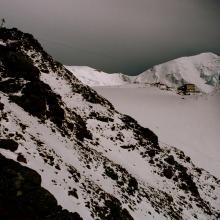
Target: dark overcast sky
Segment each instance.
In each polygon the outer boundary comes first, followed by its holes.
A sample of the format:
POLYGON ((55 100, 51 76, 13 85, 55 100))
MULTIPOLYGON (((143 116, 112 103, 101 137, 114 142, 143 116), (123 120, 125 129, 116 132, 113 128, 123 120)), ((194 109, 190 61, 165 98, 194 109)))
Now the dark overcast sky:
POLYGON ((154 65, 174 58, 186 55, 191 55, 206 51, 210 51, 220 54, 220 0, 0 0, 0 17, 6 18, 7 27, 16 27, 26 32, 32 33, 40 41, 50 54, 63 63, 71 65, 87 65, 110 72, 121 72, 129 74, 137 74, 154 65))

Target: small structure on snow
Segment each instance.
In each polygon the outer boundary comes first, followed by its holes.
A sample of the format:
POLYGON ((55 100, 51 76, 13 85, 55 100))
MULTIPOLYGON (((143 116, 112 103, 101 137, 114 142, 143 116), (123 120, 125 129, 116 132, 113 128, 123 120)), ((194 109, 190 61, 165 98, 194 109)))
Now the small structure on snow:
POLYGON ((196 88, 195 84, 184 84, 184 85, 178 88, 178 91, 185 93, 183 94, 190 93, 195 93, 196 92, 196 88))

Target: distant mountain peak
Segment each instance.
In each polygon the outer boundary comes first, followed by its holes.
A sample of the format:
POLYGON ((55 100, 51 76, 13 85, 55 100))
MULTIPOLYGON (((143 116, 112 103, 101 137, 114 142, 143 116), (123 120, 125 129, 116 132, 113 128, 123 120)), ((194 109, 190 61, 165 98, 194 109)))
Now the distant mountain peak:
POLYGON ((157 65, 139 75, 135 79, 135 83, 150 83, 148 84, 160 83, 164 84, 170 87, 177 88, 185 84, 186 83, 190 83, 195 85, 199 91, 203 92, 208 93, 212 92, 215 88, 215 87, 219 85, 220 81, 220 57, 213 53, 208 52, 192 56, 184 57, 169 61, 165 63, 157 65))
POLYGON ((131 82, 132 78, 133 77, 130 77, 121 73, 114 73, 110 74, 87 66, 66 66, 67 69, 72 72, 74 76, 75 76, 81 81, 85 84, 91 86, 114 86, 127 84, 131 82))
POLYGON ((85 84, 91 86, 119 86, 128 84, 132 83, 145 84, 150 84, 154 85, 159 83, 168 87, 176 89, 181 86, 188 83, 195 85, 197 90, 201 92, 208 93, 215 91, 220 83, 220 57, 213 53, 209 52, 205 52, 197 55, 191 56, 181 57, 155 66, 136 76, 128 76, 124 74, 120 73, 115 73, 111 74, 100 71, 90 67, 84 66, 65 66, 76 77, 85 84))

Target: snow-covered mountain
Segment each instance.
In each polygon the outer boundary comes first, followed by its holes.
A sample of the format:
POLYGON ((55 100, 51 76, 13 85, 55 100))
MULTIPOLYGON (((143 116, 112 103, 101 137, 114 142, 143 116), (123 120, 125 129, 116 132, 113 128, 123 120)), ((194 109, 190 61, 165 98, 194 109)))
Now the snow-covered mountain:
POLYGON ((220 85, 220 58, 218 55, 211 53, 203 53, 198 55, 188 57, 184 57, 180 58, 158 65, 157 65, 150 69, 137 76, 134 81, 137 83, 148 83, 152 84, 157 83, 161 83, 167 85, 167 86, 176 88, 186 83, 190 83, 195 84, 198 90, 203 92, 208 93, 214 90, 216 86, 220 85))
POLYGON ((197 90, 205 93, 209 93, 215 90, 220 84, 220 58, 218 55, 211 53, 204 53, 197 55, 188 57, 184 57, 173 60, 156 66, 142 73, 137 76, 128 76, 120 73, 110 74, 100 71, 94 69, 89 67, 73 66, 66 66, 66 68, 72 72, 77 78, 85 84, 93 87, 98 86, 112 86, 123 85, 131 83, 142 84, 153 84, 160 83, 169 87, 176 89, 181 86, 187 83, 195 84, 197 90))
POLYGON ((132 81, 132 77, 125 75, 121 73, 111 73, 113 74, 106 73, 102 71, 99 71, 93 68, 85 66, 65 66, 68 70, 72 72, 80 81, 89 86, 114 86, 127 84, 131 82, 132 81))
POLYGON ((220 215, 220 180, 206 171, 195 166, 189 157, 176 148, 158 142, 158 137, 150 130, 141 126, 133 119, 116 111, 113 105, 90 88, 84 85, 63 66, 46 53, 41 46, 31 35, 22 33, 16 29, 10 29, 0 28, 0 63, 0 168, 0 219, 13 219, 12 215, 17 216, 24 215, 26 219, 78 219, 82 218, 86 220, 95 219, 105 220, 188 219, 218 219, 220 215), (33 217, 36 213, 38 217, 33 217), (40 188, 40 184, 44 189, 40 188))

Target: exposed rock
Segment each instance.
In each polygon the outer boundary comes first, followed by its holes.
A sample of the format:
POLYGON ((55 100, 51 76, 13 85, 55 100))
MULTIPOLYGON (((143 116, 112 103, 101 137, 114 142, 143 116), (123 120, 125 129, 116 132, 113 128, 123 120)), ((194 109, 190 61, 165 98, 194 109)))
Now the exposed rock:
POLYGON ((17 150, 18 148, 18 143, 15 141, 11 139, 0 139, 0 148, 1 148, 12 151, 13 152, 17 150))
POLYGON ((4 108, 4 104, 0 102, 0 110, 1 112, 4 108))
POLYGON ((173 167, 168 167, 164 169, 163 172, 163 173, 166 178, 171 179, 174 174, 172 168, 173 167))
POLYGON ((41 186, 41 177, 36 172, 13 161, 5 158, 0 154, 0 219, 9 220, 38 220, 42 219, 53 220, 82 220, 78 213, 71 213, 66 210, 62 210, 62 208, 58 205, 56 200, 53 195, 43 188, 41 186))
POLYGON ((116 172, 110 167, 105 167, 105 174, 110 177, 110 178, 114 180, 118 180, 118 176, 116 172))
POLYGON ((74 197, 78 199, 78 197, 77 190, 75 189, 71 189, 73 190, 68 191, 68 195, 74 196, 74 197))
POLYGON ((173 165, 175 164, 175 161, 173 156, 171 155, 170 155, 166 158, 165 159, 165 160, 168 164, 173 165))
POLYGON ((27 163, 27 161, 25 157, 20 153, 19 153, 17 157, 17 161, 24 163, 27 163))
POLYGON ((158 138, 150 129, 146 128, 144 128, 138 124, 136 120, 127 115, 123 115, 122 120, 128 127, 129 128, 131 128, 135 130, 136 131, 136 135, 145 138, 151 142, 155 148, 159 148, 158 142, 158 138))

